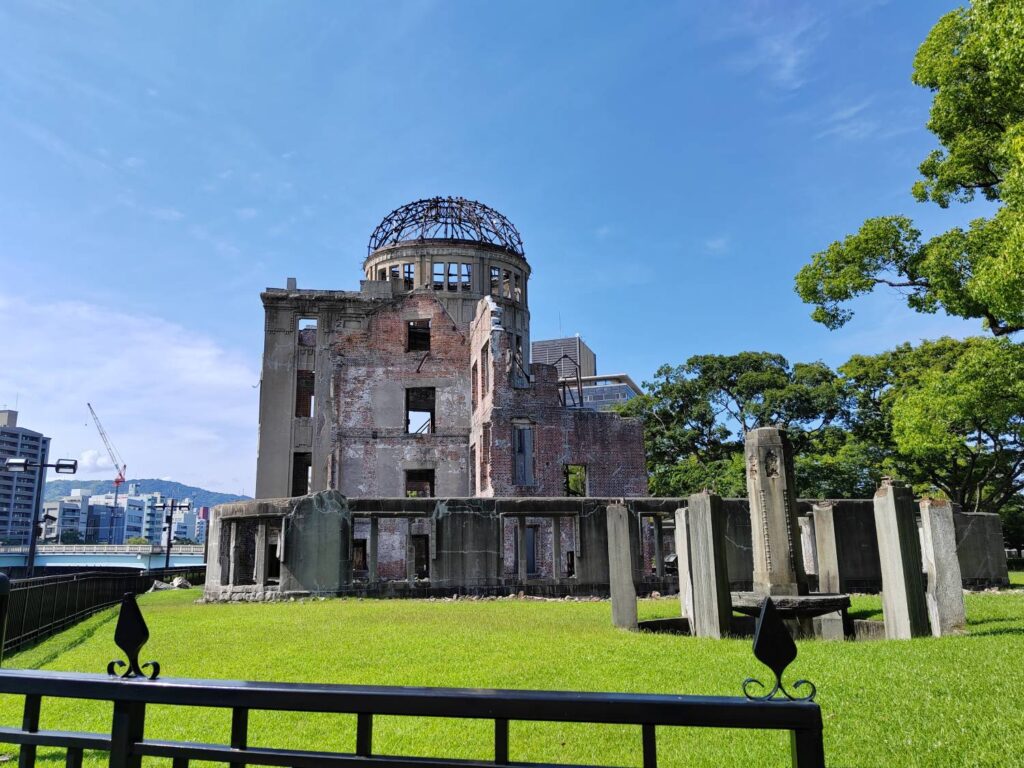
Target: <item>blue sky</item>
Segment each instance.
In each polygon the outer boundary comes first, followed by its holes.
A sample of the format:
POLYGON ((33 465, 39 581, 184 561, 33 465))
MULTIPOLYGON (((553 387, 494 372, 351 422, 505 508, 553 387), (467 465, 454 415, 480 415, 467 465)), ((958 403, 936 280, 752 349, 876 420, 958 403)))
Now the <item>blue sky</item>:
POLYGON ((661 363, 680 363, 692 354, 766 350, 837 365, 854 353, 880 351, 903 341, 980 332, 978 325, 943 316, 917 316, 889 295, 864 298, 849 326, 833 333, 815 324, 793 291, 793 276, 810 255, 874 215, 908 212, 929 235, 981 215, 982 205, 941 210, 910 198, 917 164, 936 143, 924 127, 931 96, 909 82, 915 49, 950 2, 613 2, 575 2, 3 3, 0 7, 0 310, 6 361, 0 368, 0 407, 18 405, 22 424, 54 436, 53 453, 83 459, 82 478, 105 477, 111 473, 84 403, 92 401, 134 476, 163 477, 232 492, 253 492, 262 323, 259 291, 295 275, 301 287, 355 289, 370 232, 386 213, 405 202, 438 194, 479 199, 505 213, 520 229, 533 271, 530 297, 534 339, 578 333, 597 351, 599 370, 648 379, 661 363))

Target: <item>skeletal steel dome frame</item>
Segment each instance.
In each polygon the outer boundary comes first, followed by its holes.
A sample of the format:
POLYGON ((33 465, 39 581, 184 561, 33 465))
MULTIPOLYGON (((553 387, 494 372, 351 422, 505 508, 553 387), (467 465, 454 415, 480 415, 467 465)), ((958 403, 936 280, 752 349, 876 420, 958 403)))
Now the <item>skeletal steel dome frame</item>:
POLYGON ((405 242, 434 239, 440 239, 486 243, 499 246, 525 259, 521 236, 509 220, 497 211, 479 202, 458 197, 434 197, 413 202, 396 209, 386 216, 371 235, 368 248, 370 254, 381 248, 405 242))

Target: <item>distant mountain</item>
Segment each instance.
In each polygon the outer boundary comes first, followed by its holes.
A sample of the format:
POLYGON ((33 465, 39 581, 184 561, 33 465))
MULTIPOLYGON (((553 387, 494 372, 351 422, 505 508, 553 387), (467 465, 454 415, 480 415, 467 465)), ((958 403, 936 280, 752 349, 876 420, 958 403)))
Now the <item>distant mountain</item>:
MULTIPOLYGON (((195 507, 210 506, 251 498, 247 496, 216 492, 175 482, 155 479, 133 479, 125 482, 121 487, 121 492, 126 493, 128 484, 137 484, 140 493, 158 492, 167 497, 178 499, 191 498, 195 507)), ((90 494, 100 494, 114 491, 114 483, 109 480, 52 480, 45 483, 44 499, 48 501, 55 500, 71 494, 72 489, 80 489, 90 494)))

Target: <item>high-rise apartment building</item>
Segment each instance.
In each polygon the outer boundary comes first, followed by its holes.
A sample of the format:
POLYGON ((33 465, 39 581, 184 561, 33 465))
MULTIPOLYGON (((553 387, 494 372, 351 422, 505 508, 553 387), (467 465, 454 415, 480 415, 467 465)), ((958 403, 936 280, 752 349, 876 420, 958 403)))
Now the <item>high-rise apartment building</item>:
MULTIPOLYGON (((0 542, 11 545, 29 545, 33 522, 38 520, 46 467, 30 466, 26 471, 15 473, 0 471, 0 542)), ((45 464, 48 460, 50 438, 31 430, 17 426, 18 412, 13 410, 0 410, 0 460, 11 458, 23 458, 33 465, 45 464)))

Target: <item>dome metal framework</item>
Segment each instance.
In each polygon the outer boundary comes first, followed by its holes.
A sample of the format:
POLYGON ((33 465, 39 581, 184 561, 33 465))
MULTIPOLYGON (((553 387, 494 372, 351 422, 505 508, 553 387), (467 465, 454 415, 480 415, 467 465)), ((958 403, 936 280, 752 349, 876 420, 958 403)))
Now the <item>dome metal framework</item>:
POLYGON ((414 242, 420 240, 439 239, 487 243, 501 247, 519 256, 524 257, 522 238, 517 230, 505 216, 493 209, 479 202, 459 197, 434 197, 413 202, 396 209, 386 216, 371 235, 368 247, 369 255, 381 248, 405 242, 414 242))

